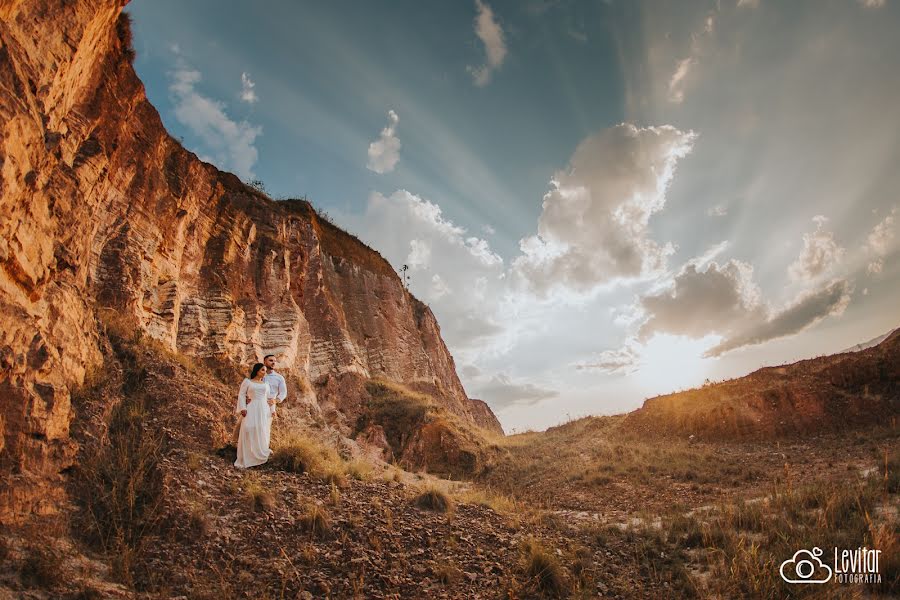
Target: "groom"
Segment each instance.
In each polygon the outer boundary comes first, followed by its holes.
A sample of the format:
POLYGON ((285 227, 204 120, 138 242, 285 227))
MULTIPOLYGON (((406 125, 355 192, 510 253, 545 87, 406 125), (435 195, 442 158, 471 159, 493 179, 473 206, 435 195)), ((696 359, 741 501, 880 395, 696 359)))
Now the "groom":
POLYGON ((264 376, 264 381, 268 384, 269 388, 268 403, 272 410, 272 416, 276 413, 275 405, 284 401, 287 395, 286 383, 284 377, 274 369, 276 363, 275 356, 270 354, 265 356, 263 362, 268 373, 264 376))

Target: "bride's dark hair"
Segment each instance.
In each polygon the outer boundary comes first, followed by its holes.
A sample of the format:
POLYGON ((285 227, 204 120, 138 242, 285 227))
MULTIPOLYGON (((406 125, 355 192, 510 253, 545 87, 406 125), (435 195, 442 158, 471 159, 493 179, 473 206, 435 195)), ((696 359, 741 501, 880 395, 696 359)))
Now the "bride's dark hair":
POLYGON ((254 380, 260 370, 266 366, 262 363, 258 363, 254 364, 251 370, 249 378, 254 380))

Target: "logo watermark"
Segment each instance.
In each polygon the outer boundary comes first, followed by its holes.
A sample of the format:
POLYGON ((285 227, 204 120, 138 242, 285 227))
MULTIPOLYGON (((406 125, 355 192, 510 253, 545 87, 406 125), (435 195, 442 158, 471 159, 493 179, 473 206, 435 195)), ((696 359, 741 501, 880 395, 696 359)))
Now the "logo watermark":
POLYGON ((822 584, 833 580, 842 584, 858 583, 865 584, 881 584, 881 575, 879 571, 880 550, 859 547, 853 550, 834 548, 832 565, 827 564, 822 559, 824 552, 820 547, 814 547, 810 550, 804 549, 799 550, 789 559, 781 563, 780 574, 784 581, 794 584, 822 584))

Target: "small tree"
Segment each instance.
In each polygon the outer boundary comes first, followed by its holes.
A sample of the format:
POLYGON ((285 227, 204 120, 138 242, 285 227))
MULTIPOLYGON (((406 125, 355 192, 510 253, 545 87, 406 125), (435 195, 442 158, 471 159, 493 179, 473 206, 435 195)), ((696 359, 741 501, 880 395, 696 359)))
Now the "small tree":
POLYGON ((407 264, 403 264, 399 271, 401 272, 401 276, 404 288, 408 289, 409 279, 408 273, 409 267, 407 264))
POLYGON ((248 186, 264 194, 268 195, 265 185, 263 181, 258 179, 248 181, 247 184, 248 186))

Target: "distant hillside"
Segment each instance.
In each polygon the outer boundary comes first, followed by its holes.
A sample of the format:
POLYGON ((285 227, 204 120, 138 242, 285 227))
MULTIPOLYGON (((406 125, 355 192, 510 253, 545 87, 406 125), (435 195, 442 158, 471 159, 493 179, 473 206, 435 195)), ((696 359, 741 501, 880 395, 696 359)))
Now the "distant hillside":
POLYGON ((900 330, 896 330, 876 345, 856 351, 801 361, 790 365, 764 368, 744 377, 646 400, 643 406, 626 417, 625 426, 640 431, 725 438, 742 437, 761 437, 841 430, 890 420, 900 413, 900 330))
POLYGON ((899 330, 897 329, 893 329, 866 342, 860 343, 846 349, 842 351, 842 353, 855 352, 861 351, 876 346, 888 338, 892 334, 899 330))

